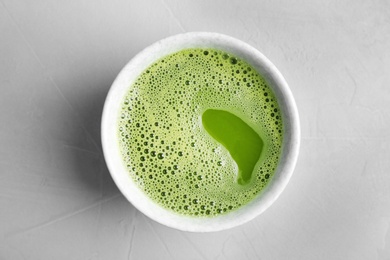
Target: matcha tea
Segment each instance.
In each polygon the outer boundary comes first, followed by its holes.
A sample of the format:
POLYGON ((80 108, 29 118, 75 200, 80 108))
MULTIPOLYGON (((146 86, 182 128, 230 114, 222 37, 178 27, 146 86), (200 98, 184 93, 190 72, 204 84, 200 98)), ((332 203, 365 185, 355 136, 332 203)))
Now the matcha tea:
POLYGON ((219 50, 198 48, 182 50, 158 60, 143 72, 129 89, 124 99, 119 117, 118 133, 122 157, 130 176, 149 197, 160 205, 177 213, 190 216, 214 216, 231 212, 248 203, 259 195, 273 175, 278 163, 281 151, 283 123, 276 99, 263 78, 245 61, 228 53, 219 50))

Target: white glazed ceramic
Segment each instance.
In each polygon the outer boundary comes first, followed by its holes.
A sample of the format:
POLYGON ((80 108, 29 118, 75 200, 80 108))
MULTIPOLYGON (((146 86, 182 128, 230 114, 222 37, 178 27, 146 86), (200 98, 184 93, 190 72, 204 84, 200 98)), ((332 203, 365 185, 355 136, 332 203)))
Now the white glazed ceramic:
POLYGON ((293 172, 299 152, 300 136, 299 118, 295 102, 291 92, 284 78, 274 65, 262 54, 254 48, 244 42, 228 36, 215 33, 194 32, 181 34, 164 39, 153 44, 142 51, 131 60, 121 71, 112 85, 105 102, 102 119, 102 143, 105 159, 113 179, 122 193, 136 208, 155 221, 170 227, 187 231, 200 232, 217 231, 237 226, 251 220, 266 210, 279 196, 287 184, 293 172), (195 47, 203 47, 219 49, 233 54, 245 60, 262 74, 275 94, 281 109, 284 126, 284 138, 281 159, 273 178, 260 195, 250 203, 232 213, 212 218, 197 218, 179 215, 167 210, 150 200, 135 184, 126 169, 119 152, 118 131, 117 127, 121 106, 124 96, 138 76, 157 59, 182 49, 195 47))

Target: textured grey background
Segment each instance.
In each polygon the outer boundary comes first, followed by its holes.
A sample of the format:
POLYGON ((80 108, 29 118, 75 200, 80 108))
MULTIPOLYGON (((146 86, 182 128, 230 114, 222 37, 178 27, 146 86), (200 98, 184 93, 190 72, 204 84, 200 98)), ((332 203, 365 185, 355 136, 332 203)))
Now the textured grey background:
POLYGON ((0 260, 39 259, 316 259, 390 259, 390 1, 380 1, 230 1, 118 0, 102 1, 0 0, 0 260), (118 71, 140 50, 159 39, 186 31, 212 31, 227 34, 248 42, 269 57, 284 75, 296 99, 301 118, 302 136, 301 152, 295 172, 285 191, 273 206, 254 220, 242 226, 226 231, 207 234, 186 233, 167 228, 148 219, 131 206, 119 192, 108 173, 102 154, 100 138, 100 118, 105 96, 118 71))

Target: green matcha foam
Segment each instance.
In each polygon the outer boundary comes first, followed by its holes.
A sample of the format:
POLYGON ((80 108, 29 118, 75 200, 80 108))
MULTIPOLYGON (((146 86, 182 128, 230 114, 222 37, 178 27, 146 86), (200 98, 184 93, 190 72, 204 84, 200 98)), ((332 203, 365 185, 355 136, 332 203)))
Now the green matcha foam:
POLYGON ((248 203, 259 195, 273 175, 278 163, 281 150, 283 126, 278 105, 273 94, 262 77, 246 62, 225 52, 212 49, 187 49, 167 56, 157 61, 142 73, 130 88, 123 101, 119 122, 118 133, 122 157, 130 175, 137 184, 149 197, 160 205, 177 213, 192 216, 214 216, 232 211, 248 203), (259 135, 262 141, 262 150, 250 176, 243 182, 239 183, 239 167, 228 149, 208 133, 202 123, 202 115, 209 109, 226 111, 239 118, 259 135))

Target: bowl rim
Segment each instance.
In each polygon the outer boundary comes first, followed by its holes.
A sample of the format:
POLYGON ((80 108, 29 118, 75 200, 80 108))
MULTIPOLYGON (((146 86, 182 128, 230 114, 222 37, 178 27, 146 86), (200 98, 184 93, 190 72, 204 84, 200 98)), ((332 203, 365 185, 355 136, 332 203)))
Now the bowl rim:
POLYGON ((300 142, 300 130, 298 110, 289 86, 275 65, 258 50, 246 43, 233 37, 218 33, 208 32, 187 32, 189 33, 178 34, 158 41, 141 51, 124 66, 115 79, 108 93, 104 104, 101 123, 101 135, 104 158, 110 173, 115 183, 121 192, 132 205, 150 218, 169 227, 185 231, 200 232, 207 232, 223 230, 244 224, 262 213, 277 199, 284 189, 292 176, 298 157, 300 142), (276 97, 282 111, 285 130, 282 151, 282 155, 274 176, 270 182, 256 199, 234 212, 211 218, 197 218, 185 216, 166 210, 151 200, 146 195, 132 180, 125 167, 120 155, 119 142, 117 142, 117 122, 119 115, 120 104, 131 85, 142 72, 155 61, 164 56, 183 49, 198 47, 216 48, 237 55, 249 63, 265 77, 276 97))

